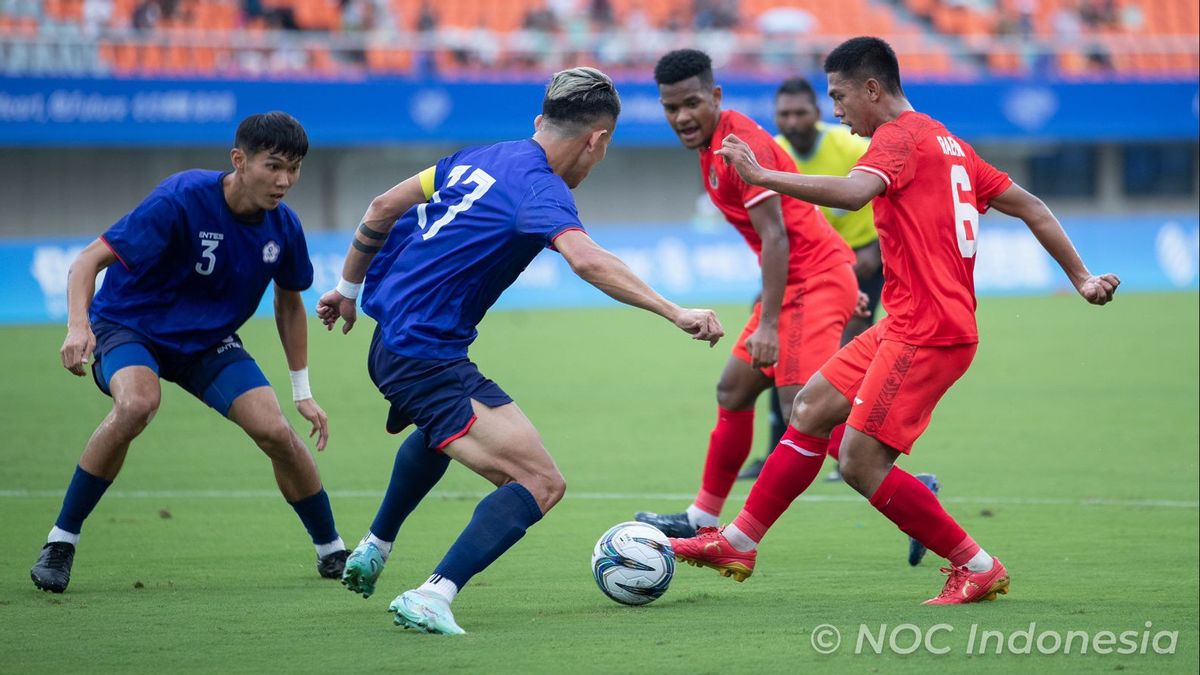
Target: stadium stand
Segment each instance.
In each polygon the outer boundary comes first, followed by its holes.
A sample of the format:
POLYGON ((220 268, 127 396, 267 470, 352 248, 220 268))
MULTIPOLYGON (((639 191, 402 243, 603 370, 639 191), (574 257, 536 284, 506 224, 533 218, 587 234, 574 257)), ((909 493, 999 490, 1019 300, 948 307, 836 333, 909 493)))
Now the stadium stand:
POLYGON ((1086 77, 1099 73, 1127 76, 1195 75, 1200 72, 1200 17, 1195 0, 699 0, 505 0, 438 0, 187 0, 0 0, 0 72, 17 75, 96 74, 167 77, 250 75, 339 78, 375 74, 505 78, 581 61, 595 63, 614 72, 643 72, 660 52, 686 43, 703 45, 729 70, 768 75, 816 65, 827 50, 846 37, 859 34, 885 35, 896 47, 906 74, 939 77, 1040 74, 1086 77))

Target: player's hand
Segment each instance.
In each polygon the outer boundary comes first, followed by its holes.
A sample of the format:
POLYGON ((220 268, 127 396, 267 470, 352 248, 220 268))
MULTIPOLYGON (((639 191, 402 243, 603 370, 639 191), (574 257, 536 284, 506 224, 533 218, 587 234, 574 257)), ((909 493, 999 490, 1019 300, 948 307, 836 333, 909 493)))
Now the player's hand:
POLYGON ((724 331, 715 313, 707 309, 684 309, 674 320, 675 325, 691 335, 695 339, 709 342, 711 346, 715 346, 719 339, 724 336, 724 331))
POLYGON ((86 372, 84 366, 88 364, 92 356, 96 343, 96 339, 89 325, 85 323, 81 326, 69 326, 67 335, 60 350, 60 355, 63 367, 76 376, 84 376, 86 372))
POLYGON ((764 178, 765 172, 759 164, 750 146, 735 135, 731 134, 725 137, 722 142, 722 147, 714 151, 716 155, 721 156, 726 165, 732 166, 747 183, 758 185, 764 178))
POLYGON ((1117 275, 1109 273, 1097 276, 1090 276, 1081 283, 1077 289, 1081 296, 1090 303, 1096 305, 1104 305, 1111 301, 1120 283, 1120 279, 1117 275))
POLYGON ((309 437, 317 436, 316 449, 323 452, 327 444, 329 436, 328 420, 326 412, 311 398, 296 401, 296 406, 301 415, 313 425, 309 437))
POLYGON ((866 293, 859 291, 854 312, 854 316, 860 318, 869 318, 871 314, 870 309, 870 298, 866 293))
POLYGON ((747 338, 745 346, 751 358, 751 366, 757 369, 772 366, 778 361, 778 326, 765 326, 761 325, 747 338))
POLYGON ((340 317, 344 323, 342 331, 345 335, 352 329, 357 317, 355 300, 345 298, 336 290, 330 290, 321 297, 318 303, 316 311, 317 315, 330 332, 340 317))

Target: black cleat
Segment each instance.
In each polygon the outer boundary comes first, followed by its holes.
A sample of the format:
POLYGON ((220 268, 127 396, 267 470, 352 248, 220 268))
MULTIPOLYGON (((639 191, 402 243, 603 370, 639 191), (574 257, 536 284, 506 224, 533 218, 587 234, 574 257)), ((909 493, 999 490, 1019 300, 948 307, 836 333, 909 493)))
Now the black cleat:
POLYGON ((63 593, 68 586, 75 552, 75 546, 67 542, 49 542, 43 546, 37 561, 30 571, 30 575, 36 587, 44 591, 50 591, 56 593, 63 593))
MULTIPOLYGON (((916 566, 920 564, 927 551, 926 547, 920 542, 914 538, 909 537, 909 546, 908 563, 912 566, 916 566)), ((939 492, 941 487, 940 482, 935 475, 926 473, 918 473, 915 477, 928 488, 936 496, 939 492)))
POLYGON ((321 577, 333 579, 341 579, 347 559, 351 552, 347 550, 336 551, 325 556, 318 558, 316 565, 318 571, 321 577))
POLYGON ((764 458, 754 460, 745 466, 737 476, 737 480, 755 479, 760 475, 766 460, 764 458))
POLYGON ((636 521, 648 524, 658 529, 670 538, 690 538, 696 536, 696 528, 691 525, 686 512, 674 514, 658 514, 650 512, 638 512, 634 515, 636 521))

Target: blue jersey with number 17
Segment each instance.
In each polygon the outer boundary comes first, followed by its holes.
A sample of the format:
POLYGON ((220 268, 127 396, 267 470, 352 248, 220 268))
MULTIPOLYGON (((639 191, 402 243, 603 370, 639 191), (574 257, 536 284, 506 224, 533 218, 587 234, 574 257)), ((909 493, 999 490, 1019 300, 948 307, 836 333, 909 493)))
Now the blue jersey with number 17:
POLYGON ((384 344, 396 355, 443 361, 464 358, 485 313, 537 255, 565 231, 582 228, 570 188, 551 169, 542 146, 530 139, 465 149, 439 161, 435 167, 434 190, 428 201, 410 209, 397 221, 381 251, 376 255, 366 274, 362 304, 364 312, 379 323, 384 344))

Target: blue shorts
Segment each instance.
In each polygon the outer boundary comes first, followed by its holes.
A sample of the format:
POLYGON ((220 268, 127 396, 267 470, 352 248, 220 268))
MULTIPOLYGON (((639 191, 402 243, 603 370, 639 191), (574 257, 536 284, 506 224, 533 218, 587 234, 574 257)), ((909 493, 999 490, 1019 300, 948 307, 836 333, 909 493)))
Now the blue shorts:
POLYGON ((243 347, 239 337, 235 334, 209 349, 193 354, 185 354, 155 344, 146 337, 121 325, 102 319, 95 319, 91 325, 97 341, 92 366, 93 379, 101 391, 111 397, 109 384, 113 375, 121 369, 130 366, 146 366, 161 378, 175 383, 226 417, 235 398, 252 389, 270 384, 252 357, 243 347))
POLYGON ((397 434, 413 423, 425 434, 429 446, 439 450, 467 433, 476 418, 470 401, 475 400, 491 408, 511 403, 512 399, 494 382, 482 375, 475 364, 466 358, 451 361, 418 359, 397 355, 388 350, 377 326, 370 348, 368 366, 370 377, 390 404, 386 425, 387 432, 397 434))

